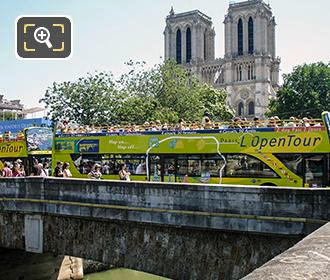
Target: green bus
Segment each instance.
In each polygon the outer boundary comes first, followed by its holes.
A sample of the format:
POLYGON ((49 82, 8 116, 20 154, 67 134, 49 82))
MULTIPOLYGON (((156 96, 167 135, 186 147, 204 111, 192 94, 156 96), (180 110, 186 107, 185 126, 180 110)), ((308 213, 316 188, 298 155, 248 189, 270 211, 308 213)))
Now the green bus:
POLYGON ((318 125, 310 126, 286 127, 258 127, 238 128, 228 127, 216 129, 184 130, 132 131, 119 131, 115 132, 102 130, 87 133, 77 132, 63 133, 55 131, 52 156, 53 171, 57 161, 69 163, 72 176, 85 179, 96 163, 101 165, 102 179, 118 179, 119 166, 124 162, 131 174, 131 180, 142 181, 146 180, 168 182, 211 183, 271 186, 312 187, 329 187, 330 157, 330 130, 329 113, 325 111, 322 115, 322 120, 318 125))

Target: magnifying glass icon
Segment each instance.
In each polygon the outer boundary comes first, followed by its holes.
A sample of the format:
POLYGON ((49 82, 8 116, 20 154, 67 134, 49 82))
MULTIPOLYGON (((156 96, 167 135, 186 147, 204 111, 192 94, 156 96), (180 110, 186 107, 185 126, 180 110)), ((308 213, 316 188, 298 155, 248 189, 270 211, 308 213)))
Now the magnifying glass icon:
POLYGON ((39 43, 44 43, 46 44, 48 48, 52 48, 52 45, 49 39, 50 37, 50 33, 48 29, 44 27, 38 27, 34 32, 34 39, 39 43))

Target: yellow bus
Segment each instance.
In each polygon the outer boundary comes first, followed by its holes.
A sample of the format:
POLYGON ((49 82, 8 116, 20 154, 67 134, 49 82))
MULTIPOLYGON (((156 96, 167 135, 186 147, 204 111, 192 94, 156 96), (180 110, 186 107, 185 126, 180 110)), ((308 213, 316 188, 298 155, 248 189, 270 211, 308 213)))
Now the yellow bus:
POLYGON ((323 112, 321 123, 302 126, 296 126, 270 127, 254 127, 236 128, 231 126, 212 129, 184 130, 113 131, 105 129, 96 129, 91 132, 71 131, 67 133, 56 131, 53 144, 53 171, 57 161, 69 163, 72 176, 85 179, 96 163, 101 165, 102 179, 119 179, 118 173, 120 164, 125 163, 131 175, 131 180, 143 181, 144 180, 170 182, 211 183, 276 186, 309 187, 329 187, 330 153, 329 133, 330 129, 329 112, 323 112))
POLYGON ((12 166, 16 160, 21 160, 27 175, 31 174, 33 167, 35 159, 40 163, 47 161, 51 164, 52 143, 53 135, 52 129, 47 127, 31 127, 29 128, 25 128, 23 132, 19 133, 15 136, 11 136, 9 132, 5 133, 0 138, 0 170, 2 170, 5 162, 7 162, 12 166))

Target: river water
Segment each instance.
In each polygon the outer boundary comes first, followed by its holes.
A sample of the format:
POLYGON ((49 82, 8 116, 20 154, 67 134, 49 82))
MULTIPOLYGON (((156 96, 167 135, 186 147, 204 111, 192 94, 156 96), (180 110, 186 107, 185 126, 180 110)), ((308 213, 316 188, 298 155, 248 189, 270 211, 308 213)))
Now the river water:
POLYGON ((129 269, 112 269, 104 272, 100 272, 87 275, 84 276, 84 280, 137 280, 165 280, 169 278, 166 278, 146 273, 133 270, 129 269))
MULTIPOLYGON (((56 280, 58 275, 59 269, 63 259, 63 256, 54 256, 51 254, 37 254, 29 253, 17 250, 12 250, 0 248, 0 280, 56 280)), ((167 278, 162 277, 146 273, 128 269, 112 269, 107 271, 89 274, 84 276, 84 280, 166 280, 167 278)))

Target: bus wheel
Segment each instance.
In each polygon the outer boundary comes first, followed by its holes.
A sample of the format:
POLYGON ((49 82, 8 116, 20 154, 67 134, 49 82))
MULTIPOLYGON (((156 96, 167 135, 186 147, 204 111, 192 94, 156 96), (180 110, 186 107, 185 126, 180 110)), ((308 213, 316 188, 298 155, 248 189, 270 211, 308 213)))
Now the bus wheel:
POLYGON ((277 185, 273 183, 268 182, 266 183, 261 184, 261 186, 277 186, 277 185))

